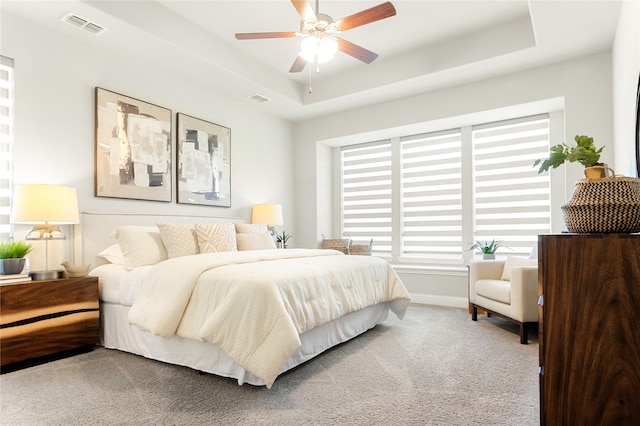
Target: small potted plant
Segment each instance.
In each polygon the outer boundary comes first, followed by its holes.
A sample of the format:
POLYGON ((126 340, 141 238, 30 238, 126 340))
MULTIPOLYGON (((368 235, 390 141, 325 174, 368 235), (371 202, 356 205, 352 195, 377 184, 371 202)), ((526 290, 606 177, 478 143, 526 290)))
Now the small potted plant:
POLYGON ((599 162, 602 151, 604 147, 597 148, 594 143, 594 139, 590 137, 582 135, 575 135, 576 146, 569 146, 564 143, 558 144, 551 147, 549 157, 545 159, 539 159, 534 162, 533 168, 540 164, 538 173, 542 173, 549 170, 549 168, 556 168, 568 161, 569 162, 578 162, 585 167, 585 175, 589 178, 601 178, 605 176, 605 168, 603 164, 599 162))
POLYGON ((25 257, 28 253, 32 251, 33 247, 29 244, 23 241, 8 241, 0 244, 0 275, 20 274, 24 268, 26 260, 25 257))
POLYGON ((497 250, 501 245, 501 242, 494 239, 490 242, 476 240, 469 248, 470 251, 476 249, 483 254, 483 259, 495 259, 495 254, 497 250))
POLYGON ((287 234, 286 231, 283 231, 282 234, 276 234, 276 238, 278 245, 285 249, 289 246, 287 244, 288 240, 293 236, 291 234, 287 234))

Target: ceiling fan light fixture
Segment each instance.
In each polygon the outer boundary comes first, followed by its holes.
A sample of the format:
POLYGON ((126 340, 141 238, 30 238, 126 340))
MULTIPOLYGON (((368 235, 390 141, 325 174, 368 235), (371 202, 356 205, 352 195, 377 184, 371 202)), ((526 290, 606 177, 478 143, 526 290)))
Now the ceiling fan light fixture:
MULTIPOLYGON (((243 40, 302 37, 301 49, 289 70, 290 73, 297 73, 302 71, 308 62, 312 64, 318 64, 328 61, 334 57, 338 50, 367 64, 375 60, 378 56, 377 54, 337 36, 345 31, 387 18, 396 15, 396 10, 390 1, 369 8, 335 21, 328 15, 319 13, 319 0, 316 0, 316 12, 312 8, 308 0, 290 0, 301 19, 299 32, 269 32, 235 33, 236 39, 243 40)), ((315 67, 319 73, 319 66, 315 67)))
POLYGON ((318 38, 315 36, 310 36, 301 41, 301 50, 298 55, 310 63, 315 63, 317 57, 317 62, 318 64, 326 62, 332 59, 335 55, 338 49, 338 43, 333 37, 324 37, 318 38))

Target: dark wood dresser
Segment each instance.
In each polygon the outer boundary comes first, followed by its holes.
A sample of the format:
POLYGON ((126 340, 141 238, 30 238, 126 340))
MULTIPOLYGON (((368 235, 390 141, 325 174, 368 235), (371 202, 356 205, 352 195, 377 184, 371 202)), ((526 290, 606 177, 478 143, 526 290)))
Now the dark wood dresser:
POLYGON ((637 425, 640 420, 640 234, 561 234, 539 236, 539 292, 542 296, 539 308, 540 391, 541 425, 637 425))
POLYGON ((99 343, 99 319, 98 280, 95 276, 54 280, 46 280, 4 284, 0 286, 0 365, 5 365, 72 349, 99 343))

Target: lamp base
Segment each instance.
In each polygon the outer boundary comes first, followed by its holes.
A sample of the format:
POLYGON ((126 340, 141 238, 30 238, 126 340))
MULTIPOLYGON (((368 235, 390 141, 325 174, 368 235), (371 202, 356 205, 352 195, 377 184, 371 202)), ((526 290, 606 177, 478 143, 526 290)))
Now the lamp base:
POLYGON ((30 278, 35 281, 44 280, 51 280, 64 278, 64 270, 48 270, 46 271, 33 271, 29 273, 30 278))

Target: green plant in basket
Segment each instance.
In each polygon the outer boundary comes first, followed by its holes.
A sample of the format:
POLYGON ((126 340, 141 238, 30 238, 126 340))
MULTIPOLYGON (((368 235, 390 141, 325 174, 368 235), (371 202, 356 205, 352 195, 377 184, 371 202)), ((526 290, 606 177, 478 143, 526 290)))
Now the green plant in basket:
POLYGON ((542 173, 549 170, 549 168, 556 168, 568 161, 569 162, 578 162, 586 167, 591 167, 599 164, 600 156, 604 147, 597 148, 594 143, 594 138, 582 135, 575 135, 576 146, 569 146, 564 143, 555 145, 550 148, 550 154, 548 158, 544 159, 539 159, 534 162, 533 168, 540 164, 538 173, 542 173))
POLYGON ((0 244, 0 259, 21 258, 25 257, 29 253, 33 250, 32 246, 23 241, 8 241, 0 244))

